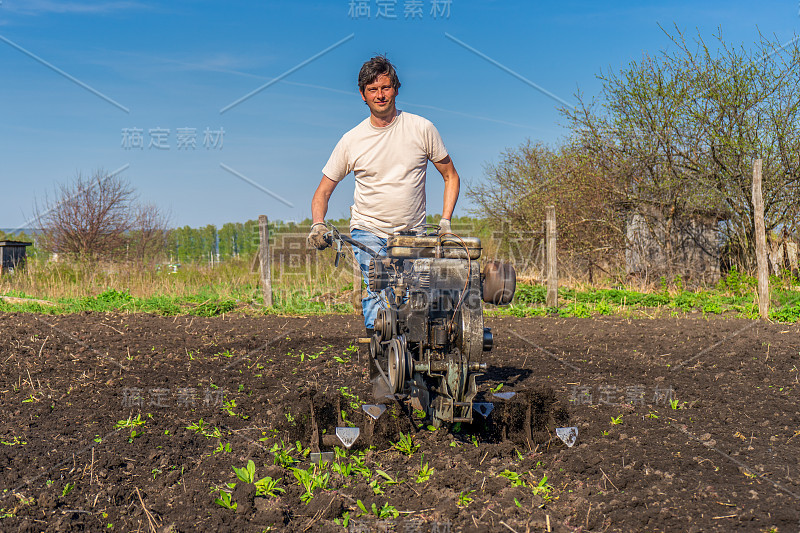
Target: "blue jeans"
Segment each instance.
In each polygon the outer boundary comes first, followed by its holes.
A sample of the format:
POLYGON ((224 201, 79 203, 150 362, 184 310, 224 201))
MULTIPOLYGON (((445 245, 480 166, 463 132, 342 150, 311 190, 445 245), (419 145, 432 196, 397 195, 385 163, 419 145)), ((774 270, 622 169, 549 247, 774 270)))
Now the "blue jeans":
MULTIPOLYGON (((379 294, 374 292, 369 289, 368 275, 369 266, 372 256, 366 252, 357 247, 353 246, 353 250, 357 261, 358 261, 364 282, 366 283, 367 291, 366 297, 362 298, 362 308, 364 319, 365 327, 369 329, 373 329, 376 316, 379 308, 387 309, 387 304, 386 299, 382 298, 383 292, 379 294)), ((355 229, 351 231, 351 238, 365 245, 382 256, 387 256, 386 246, 387 240, 367 231, 359 229, 355 229)))

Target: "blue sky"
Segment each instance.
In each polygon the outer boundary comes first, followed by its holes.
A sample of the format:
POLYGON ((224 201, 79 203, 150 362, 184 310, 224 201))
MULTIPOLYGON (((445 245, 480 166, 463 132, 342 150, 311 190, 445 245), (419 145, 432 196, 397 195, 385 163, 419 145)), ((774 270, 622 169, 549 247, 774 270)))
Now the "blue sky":
MULTIPOLYGON (((439 129, 464 183, 456 215, 467 214, 470 206, 464 192, 469 183, 481 180, 483 165, 529 138, 552 144, 566 136, 559 101, 574 103, 576 89, 591 97, 600 91, 595 75, 668 48, 670 42, 658 25, 708 37, 721 28, 725 40, 748 45, 757 39, 759 30, 783 42, 794 38, 799 22, 797 1, 751 2, 626 1, 541 3, 517 1, 438 0, 437 16, 432 15, 434 0, 369 0, 370 17, 350 13, 350 0, 274 2, 27 0, 1 0, 0 9, 0 175, 3 202, 0 227, 13 228, 27 223, 35 200, 53 194, 54 185, 97 170, 117 171, 134 185, 143 200, 155 202, 171 214, 171 224, 196 226, 252 219, 263 213, 274 219, 298 221, 310 216, 310 200, 331 150, 342 134, 366 117, 367 110, 357 92, 356 79, 361 63, 373 55, 383 52, 396 64, 402 84, 398 107, 428 117, 439 129), (551 97, 476 54, 475 50, 547 91, 551 97), (229 105, 291 70, 287 75, 234 106, 229 105), (143 149, 131 144, 133 128, 141 130, 143 149), (403 16, 418 4, 422 16, 403 16), (181 142, 195 140, 195 148, 177 146, 181 142)), ((347 217, 353 189, 352 175, 339 185, 330 204, 329 218, 347 217)), ((431 164, 428 176, 428 213, 440 213, 443 182, 431 164)))

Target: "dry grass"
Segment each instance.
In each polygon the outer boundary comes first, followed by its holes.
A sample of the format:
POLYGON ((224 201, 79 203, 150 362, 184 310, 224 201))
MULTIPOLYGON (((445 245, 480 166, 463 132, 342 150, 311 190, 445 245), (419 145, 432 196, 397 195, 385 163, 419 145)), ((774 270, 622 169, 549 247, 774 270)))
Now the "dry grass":
MULTIPOLYGON (((258 269, 251 271, 251 260, 242 258, 233 258, 214 265, 205 262, 185 264, 174 274, 170 268, 126 263, 50 262, 42 260, 30 260, 24 269, 0 277, 0 295, 21 296, 57 301, 93 297, 109 289, 126 291, 135 298, 166 297, 185 297, 205 293, 213 293, 217 298, 243 300, 258 299, 261 293, 258 269)), ((299 291, 311 297, 317 294, 346 289, 348 283, 352 284, 352 274, 345 264, 334 270, 331 257, 324 256, 310 270, 278 264, 272 267, 273 289, 275 293, 295 293, 299 291)))

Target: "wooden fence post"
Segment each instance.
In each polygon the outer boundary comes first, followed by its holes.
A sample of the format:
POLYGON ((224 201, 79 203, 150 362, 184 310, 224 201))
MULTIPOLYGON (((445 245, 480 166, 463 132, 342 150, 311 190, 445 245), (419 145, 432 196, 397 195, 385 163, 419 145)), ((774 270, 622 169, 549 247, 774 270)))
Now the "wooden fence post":
POLYGON ((766 234, 764 218, 764 206, 762 194, 762 159, 756 159, 753 164, 752 203, 753 201, 754 217, 755 247, 757 263, 758 297, 759 311, 760 317, 767 320, 769 311, 769 288, 768 269, 766 245, 766 234))
POLYGON ((271 271, 269 248, 269 241, 268 218, 266 215, 259 215, 259 232, 260 242, 259 251, 260 273, 262 285, 264 306, 272 307, 273 303, 272 294, 271 271))
POLYGON ((546 266, 547 288, 546 303, 547 307, 557 307, 558 303, 558 278, 557 269, 556 246, 557 233, 556 228, 555 206, 545 206, 546 242, 546 266))

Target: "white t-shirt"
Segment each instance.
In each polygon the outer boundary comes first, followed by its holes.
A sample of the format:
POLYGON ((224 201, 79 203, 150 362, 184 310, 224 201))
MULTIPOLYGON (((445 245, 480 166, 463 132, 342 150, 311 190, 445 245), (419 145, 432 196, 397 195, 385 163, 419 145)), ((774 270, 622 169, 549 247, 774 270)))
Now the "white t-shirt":
POLYGON ((428 159, 436 163, 447 157, 448 153, 437 130, 432 123, 423 117, 398 110, 398 115, 387 127, 377 127, 372 125, 369 117, 345 134, 337 144, 323 170, 323 174, 337 183, 352 171, 355 177, 354 204, 351 208, 350 230, 363 229, 385 238, 399 230, 415 230, 425 223, 426 211, 425 183, 428 159))

